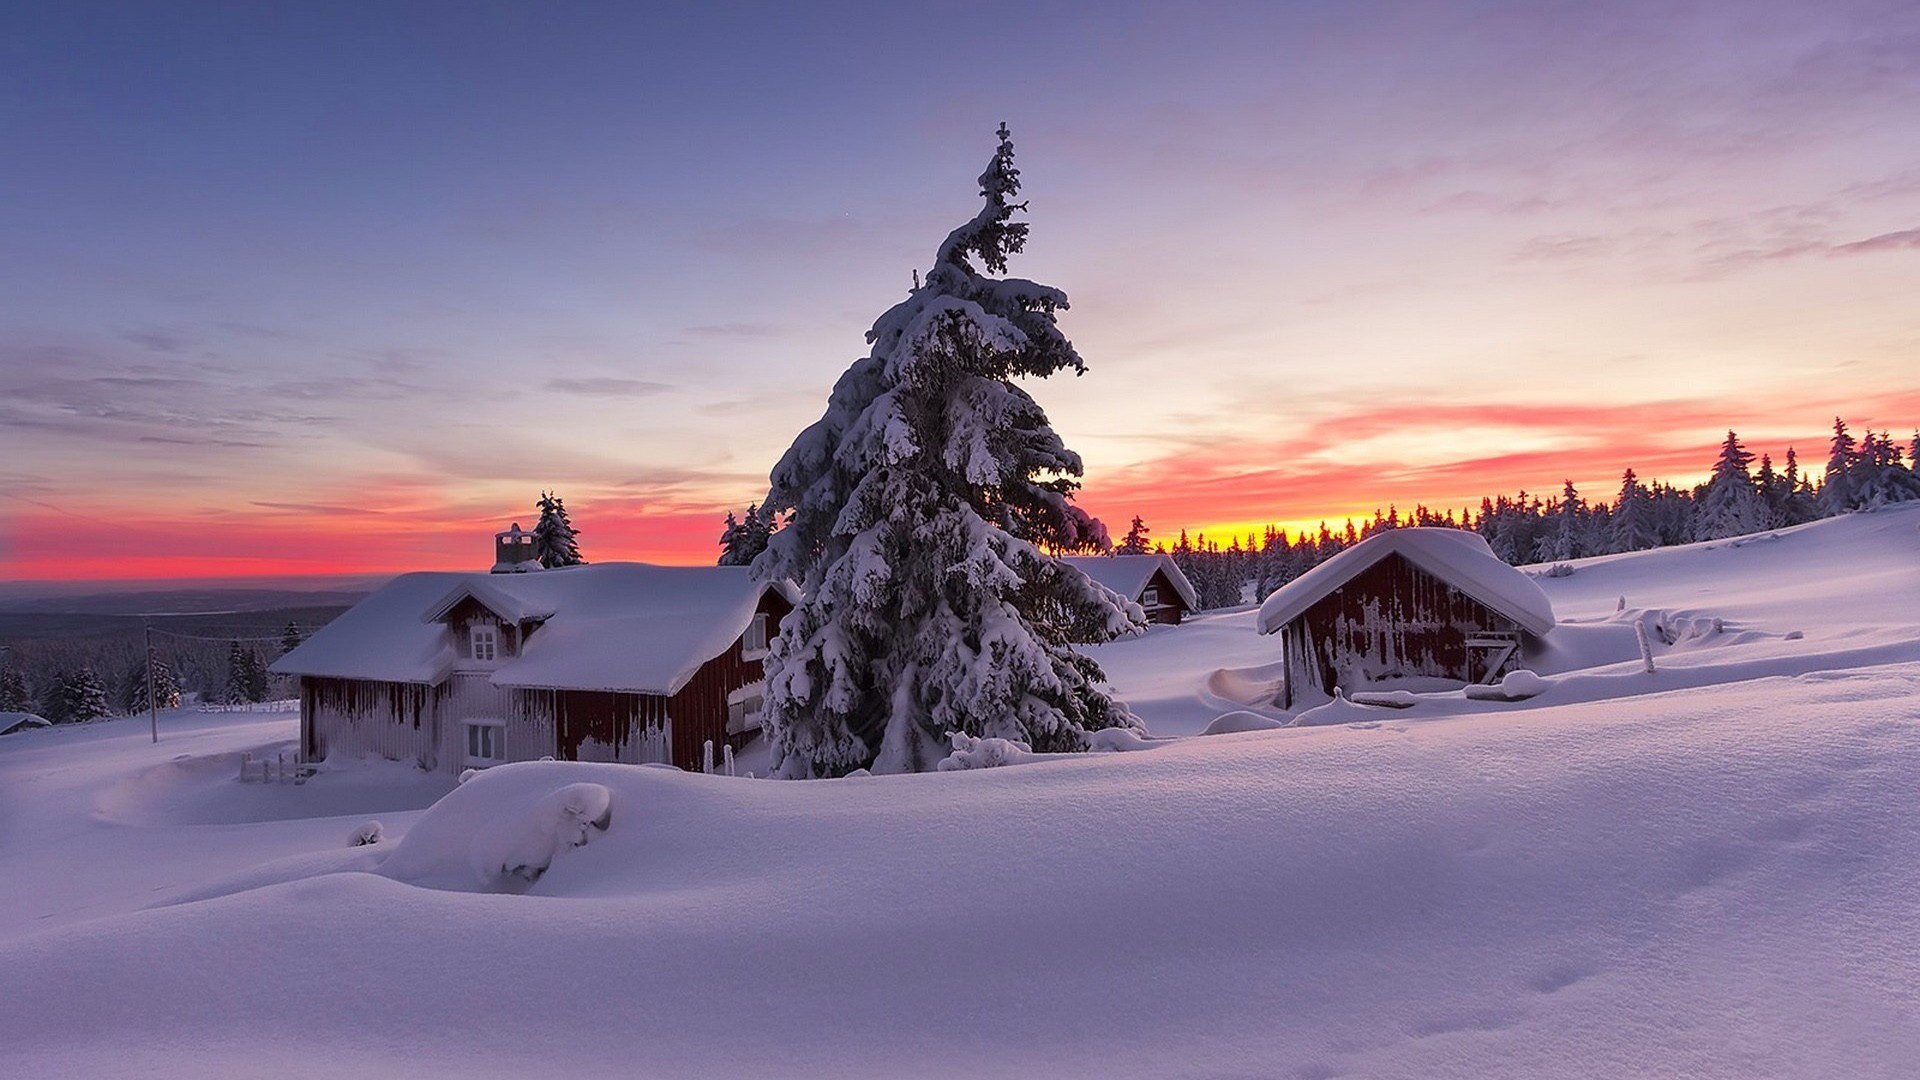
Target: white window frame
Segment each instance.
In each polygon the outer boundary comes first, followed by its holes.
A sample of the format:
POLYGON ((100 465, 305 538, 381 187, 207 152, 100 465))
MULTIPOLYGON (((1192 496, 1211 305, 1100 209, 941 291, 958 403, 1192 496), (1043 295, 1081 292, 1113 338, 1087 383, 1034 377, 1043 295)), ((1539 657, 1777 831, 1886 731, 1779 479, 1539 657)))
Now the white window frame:
POLYGON ((476 624, 470 627, 470 651, 473 661, 486 663, 496 662, 499 655, 500 635, 497 627, 487 624, 476 624))
POLYGON ((764 679, 743 686, 729 693, 727 700, 727 718, 725 728, 728 734, 738 734, 758 729, 762 726, 764 714, 764 679))
POLYGON ((504 720, 487 718, 463 720, 463 749, 466 766, 483 768, 507 762, 504 720), (482 756, 475 753, 476 748, 484 750, 491 749, 496 756, 482 756), (483 732, 487 733, 476 740, 476 736, 483 732))
POLYGON ((1159 587, 1155 585, 1150 585, 1143 588, 1140 599, 1141 607, 1148 609, 1154 609, 1162 606, 1159 594, 1159 587))
POLYGON ((743 661, 764 658, 769 652, 769 620, 766 612, 757 612, 742 637, 741 654, 743 661))

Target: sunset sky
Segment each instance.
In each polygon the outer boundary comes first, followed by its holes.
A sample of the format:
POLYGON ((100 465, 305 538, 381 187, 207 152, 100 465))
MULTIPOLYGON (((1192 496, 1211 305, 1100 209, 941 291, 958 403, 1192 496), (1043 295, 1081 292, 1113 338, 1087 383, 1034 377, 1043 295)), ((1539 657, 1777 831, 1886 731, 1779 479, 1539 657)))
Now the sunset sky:
POLYGON ((971 216, 998 122, 1011 125, 1031 209, 1032 241, 1011 271, 1067 290, 1062 323, 1090 370, 1030 387, 1088 468, 1081 503, 1119 532, 1136 512, 1162 537, 1369 514, 1376 505, 1459 507, 1518 488, 1611 498, 1623 468, 1678 482, 1702 477, 1729 425, 1753 448, 1821 463, 1833 416, 1907 440, 1920 418, 1920 3, 1658 3, 1114 5, 665 5, 0 3, 0 580, 199 577, 486 566, 491 537, 550 487, 567 499, 588 558, 711 562, 723 514, 763 495, 770 468, 949 229, 971 216))

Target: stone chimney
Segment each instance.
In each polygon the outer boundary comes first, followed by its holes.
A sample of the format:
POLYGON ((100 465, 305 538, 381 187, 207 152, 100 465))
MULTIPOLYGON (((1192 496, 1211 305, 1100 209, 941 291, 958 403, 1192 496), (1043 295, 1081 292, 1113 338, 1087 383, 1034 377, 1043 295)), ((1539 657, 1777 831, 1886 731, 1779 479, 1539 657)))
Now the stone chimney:
POLYGON ((496 561, 492 568, 492 573, 517 573, 543 569, 537 558, 533 533, 523 531, 516 521, 508 529, 495 534, 496 548, 496 561))

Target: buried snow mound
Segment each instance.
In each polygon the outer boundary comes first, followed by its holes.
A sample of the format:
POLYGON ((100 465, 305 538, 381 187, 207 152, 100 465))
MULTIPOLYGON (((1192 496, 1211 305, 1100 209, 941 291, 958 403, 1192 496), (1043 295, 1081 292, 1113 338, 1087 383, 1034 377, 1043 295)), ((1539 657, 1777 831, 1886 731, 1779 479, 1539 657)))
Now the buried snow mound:
POLYGON ((1200 734, 1205 735, 1233 734, 1281 728, 1287 726, 1286 722, 1245 710, 1238 710, 1222 714, 1210 723, 1200 734))
POLYGON ((568 773, 555 771, 548 762, 494 767, 459 787, 435 805, 416 823, 380 868, 382 875, 421 886, 464 891, 522 892, 540 879, 560 853, 582 846, 611 826, 611 791, 601 783, 561 781, 568 773))

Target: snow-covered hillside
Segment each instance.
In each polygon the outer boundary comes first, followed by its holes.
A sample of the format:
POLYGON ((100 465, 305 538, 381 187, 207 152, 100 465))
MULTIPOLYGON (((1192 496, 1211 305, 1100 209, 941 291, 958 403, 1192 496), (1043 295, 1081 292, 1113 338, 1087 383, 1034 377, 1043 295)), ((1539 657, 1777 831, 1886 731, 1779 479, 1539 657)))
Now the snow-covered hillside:
MULTIPOLYGON (((1920 509, 1854 515, 1760 538, 1585 561, 1571 577, 1542 579, 1562 621, 1536 697, 1510 703, 1422 693, 1400 711, 1348 705, 1356 723, 1172 739, 1142 752, 1088 755, 983 771, 780 784, 618 766, 534 763, 492 769, 441 800, 402 769, 340 768, 298 788, 232 783, 237 751, 290 738, 288 718, 175 715, 154 747, 139 720, 0 737, 0 996, 9 1076, 514 1076, 1897 1077, 1920 1053, 1920 509), (1667 633, 1646 675, 1634 623, 1667 633), (377 816, 387 839, 350 848, 357 825, 377 816)), ((1114 684, 1160 735, 1196 732, 1256 686, 1275 645, 1237 611, 1101 649, 1114 684)))

